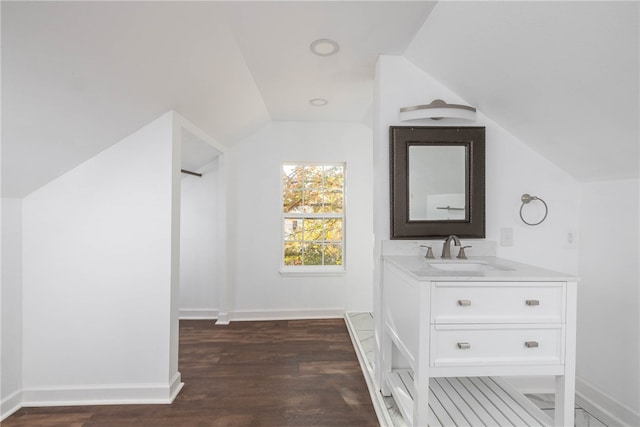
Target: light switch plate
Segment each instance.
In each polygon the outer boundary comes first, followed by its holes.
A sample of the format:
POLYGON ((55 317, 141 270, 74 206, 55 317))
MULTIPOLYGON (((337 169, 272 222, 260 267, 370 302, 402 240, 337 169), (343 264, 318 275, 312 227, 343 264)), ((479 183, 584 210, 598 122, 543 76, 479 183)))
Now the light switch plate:
POLYGON ((513 228, 509 227, 504 227, 500 229, 500 245, 503 247, 512 247, 513 245, 513 228))
POLYGON ((565 247, 568 249, 577 249, 578 243, 578 235, 576 231, 572 229, 570 229, 566 232, 565 243, 565 247))

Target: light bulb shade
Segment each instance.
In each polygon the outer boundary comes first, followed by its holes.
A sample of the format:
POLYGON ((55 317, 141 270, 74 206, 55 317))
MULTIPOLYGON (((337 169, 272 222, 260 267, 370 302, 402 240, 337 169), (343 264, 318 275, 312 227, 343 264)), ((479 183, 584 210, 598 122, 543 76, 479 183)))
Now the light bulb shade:
POLYGON ((452 118, 476 121, 476 108, 470 106, 457 104, 449 104, 442 100, 436 99, 429 104, 400 108, 400 121, 406 121, 424 119, 428 119, 439 120, 445 118, 452 118))

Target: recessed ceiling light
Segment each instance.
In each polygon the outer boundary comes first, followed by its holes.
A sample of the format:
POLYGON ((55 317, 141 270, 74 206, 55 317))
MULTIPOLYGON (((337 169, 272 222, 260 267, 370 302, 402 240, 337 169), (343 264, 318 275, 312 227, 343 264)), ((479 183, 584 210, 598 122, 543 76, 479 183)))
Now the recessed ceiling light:
POLYGON ((328 104, 328 102, 326 99, 320 98, 314 98, 309 101, 309 105, 310 104, 313 106, 319 107, 324 106, 328 104))
POLYGON ((311 43, 310 50, 315 54, 321 56, 329 56, 335 54, 339 51, 339 45, 336 41, 329 39, 318 39, 311 43))

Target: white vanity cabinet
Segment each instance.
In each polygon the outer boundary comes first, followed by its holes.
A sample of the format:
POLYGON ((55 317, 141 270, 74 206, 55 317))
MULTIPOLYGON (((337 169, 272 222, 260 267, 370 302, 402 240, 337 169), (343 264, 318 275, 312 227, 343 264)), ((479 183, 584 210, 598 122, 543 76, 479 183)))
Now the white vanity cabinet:
MULTIPOLYGON (((441 406, 440 392, 449 399, 453 393, 443 389, 459 387, 462 392, 453 399, 469 399, 475 406, 486 396, 474 397, 473 393, 482 394, 475 382, 484 381, 474 377, 489 377, 551 375, 556 377, 556 408, 554 424, 560 426, 573 425, 575 351, 576 279, 530 266, 506 262, 510 266, 503 269, 490 269, 476 273, 444 272, 422 266, 412 259, 403 264, 402 257, 385 257, 383 264, 382 299, 382 327, 377 365, 381 391, 386 395, 392 394, 406 419, 417 427, 438 424, 430 413, 429 402, 441 406), (429 385, 432 378, 464 377, 457 382, 438 380, 429 385)), ((521 425, 545 425, 546 419, 541 416, 521 425)), ((491 381, 491 386, 501 390, 510 388, 506 383, 496 386, 491 381)), ((515 400, 527 403, 526 398, 516 395, 515 400)))

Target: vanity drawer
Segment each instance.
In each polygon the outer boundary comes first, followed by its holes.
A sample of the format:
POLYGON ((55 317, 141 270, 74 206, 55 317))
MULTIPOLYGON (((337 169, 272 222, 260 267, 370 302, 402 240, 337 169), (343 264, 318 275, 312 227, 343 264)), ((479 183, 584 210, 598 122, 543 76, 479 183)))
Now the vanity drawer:
POLYGON ((526 282, 522 283, 502 282, 437 282, 432 284, 431 295, 431 323, 440 324, 495 323, 564 323, 564 282, 526 282))
POLYGON ((560 324, 554 325, 431 325, 430 365, 435 367, 454 366, 518 365, 528 364, 541 365, 562 365, 564 360, 563 352, 564 330, 560 324))

